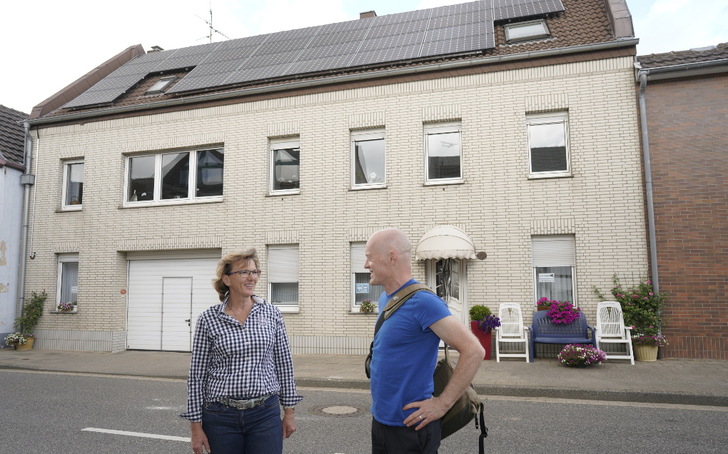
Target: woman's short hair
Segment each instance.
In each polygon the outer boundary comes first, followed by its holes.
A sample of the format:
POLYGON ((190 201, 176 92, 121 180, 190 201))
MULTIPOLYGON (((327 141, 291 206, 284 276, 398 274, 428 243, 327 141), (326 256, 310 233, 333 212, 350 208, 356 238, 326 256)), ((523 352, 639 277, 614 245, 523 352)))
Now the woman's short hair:
POLYGON ((229 287, 223 282, 223 277, 229 273, 236 264, 246 262, 251 259, 254 262, 257 269, 260 269, 260 264, 256 249, 254 247, 246 250, 237 252, 230 253, 222 257, 218 264, 216 272, 216 277, 213 281, 213 288, 217 291, 220 301, 224 301, 229 291, 229 287))

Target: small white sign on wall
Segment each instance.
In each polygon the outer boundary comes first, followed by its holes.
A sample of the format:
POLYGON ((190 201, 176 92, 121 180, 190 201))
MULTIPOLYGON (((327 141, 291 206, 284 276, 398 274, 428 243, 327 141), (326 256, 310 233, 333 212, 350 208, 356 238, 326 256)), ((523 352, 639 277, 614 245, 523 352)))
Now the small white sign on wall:
POLYGON ((539 273, 538 275, 538 279, 539 283, 551 283, 555 282, 555 277, 554 273, 539 273))
POLYGON ((368 294, 369 292, 369 284, 367 283, 357 283, 355 287, 355 290, 357 294, 368 294))

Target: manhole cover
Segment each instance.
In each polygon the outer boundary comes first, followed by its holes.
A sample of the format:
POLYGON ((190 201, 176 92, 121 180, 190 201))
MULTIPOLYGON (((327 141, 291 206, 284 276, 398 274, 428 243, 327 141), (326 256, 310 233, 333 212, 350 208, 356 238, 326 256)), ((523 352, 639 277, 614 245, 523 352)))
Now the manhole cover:
POLYGON ((326 405, 324 406, 320 406, 310 409, 309 412, 313 414, 325 416, 336 416, 340 417, 355 416, 359 415, 365 412, 365 410, 361 408, 355 406, 349 405, 326 405))
POLYGON ((331 407, 326 407, 321 410, 325 413, 335 415, 348 415, 354 413, 358 411, 355 407, 347 406, 329 406, 331 407))

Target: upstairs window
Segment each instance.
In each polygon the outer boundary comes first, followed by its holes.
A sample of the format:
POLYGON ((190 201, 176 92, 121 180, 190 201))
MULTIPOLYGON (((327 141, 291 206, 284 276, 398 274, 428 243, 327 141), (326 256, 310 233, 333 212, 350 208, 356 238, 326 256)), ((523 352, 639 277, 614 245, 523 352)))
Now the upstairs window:
POLYGON ((526 22, 510 23, 505 25, 506 42, 510 44, 511 43, 542 39, 550 37, 550 35, 544 19, 526 22))
POLYGON ((270 190, 271 194, 296 194, 300 192, 300 149, 298 141, 271 141, 271 175, 270 190))
POLYGON ((461 137, 460 124, 453 123, 449 124, 426 125, 425 130, 425 139, 426 159, 425 163, 426 171, 426 183, 431 184, 456 183, 462 182, 462 170, 461 137))
POLYGON ((64 163, 63 170, 62 210, 81 210, 83 199, 84 165, 84 161, 69 161, 64 163))
POLYGON ((352 188, 371 188, 384 187, 386 183, 385 172, 385 145, 384 130, 379 131, 364 131, 352 133, 351 137, 352 145, 352 188))
POLYGON ((530 175, 534 178, 561 176, 571 175, 568 142, 568 116, 566 112, 548 114, 532 115, 527 117, 530 175))
POLYGON ((188 201, 222 196, 223 190, 224 153, 221 149, 163 153, 127 158, 126 202, 131 204, 145 202, 167 202, 188 201))

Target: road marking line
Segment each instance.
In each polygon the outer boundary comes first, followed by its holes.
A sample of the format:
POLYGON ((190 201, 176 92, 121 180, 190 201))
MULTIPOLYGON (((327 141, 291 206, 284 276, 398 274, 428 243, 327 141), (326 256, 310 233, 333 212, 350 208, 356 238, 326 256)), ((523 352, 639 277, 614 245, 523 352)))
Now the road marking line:
POLYGON ((95 432, 111 434, 147 438, 175 441, 189 442, 191 441, 189 437, 183 437, 173 436, 154 434, 134 432, 117 430, 105 429, 89 427, 81 430, 84 431, 95 432))

